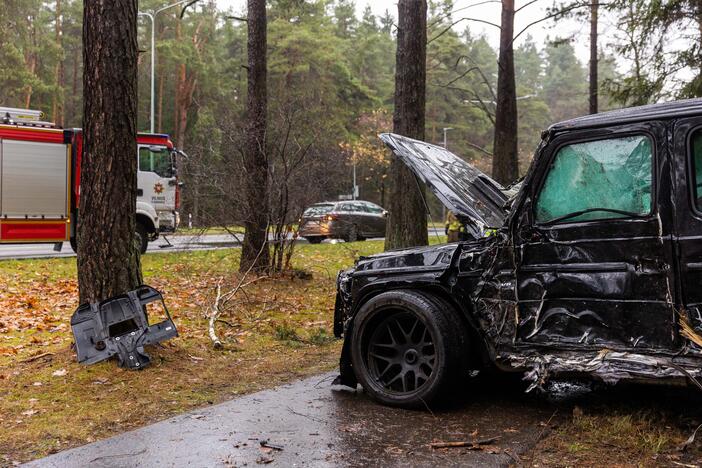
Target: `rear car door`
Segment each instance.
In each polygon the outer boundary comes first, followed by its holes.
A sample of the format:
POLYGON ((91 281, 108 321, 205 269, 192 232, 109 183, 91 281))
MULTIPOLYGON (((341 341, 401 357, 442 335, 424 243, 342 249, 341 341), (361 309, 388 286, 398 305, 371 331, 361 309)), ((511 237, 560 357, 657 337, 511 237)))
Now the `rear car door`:
POLYGON ((557 137, 545 147, 531 188, 533 205, 521 207, 530 211, 529 221, 518 227, 516 235, 518 322, 515 340, 520 345, 569 345, 573 347, 625 349, 670 349, 677 340, 673 294, 671 223, 666 214, 670 212, 670 184, 658 175, 669 171, 665 124, 657 122, 609 129, 572 131, 557 137))
POLYGON ((386 221, 385 212, 382 207, 379 206, 372 203, 366 202, 364 205, 369 214, 369 224, 371 228, 372 232, 372 236, 376 236, 381 237, 385 235, 386 221))
POLYGON ((675 187, 676 185, 674 219, 676 231, 676 244, 679 278, 678 285, 682 303, 686 312, 684 316, 699 334, 702 329, 702 135, 702 117, 677 121, 674 128, 673 150, 672 148, 675 187))

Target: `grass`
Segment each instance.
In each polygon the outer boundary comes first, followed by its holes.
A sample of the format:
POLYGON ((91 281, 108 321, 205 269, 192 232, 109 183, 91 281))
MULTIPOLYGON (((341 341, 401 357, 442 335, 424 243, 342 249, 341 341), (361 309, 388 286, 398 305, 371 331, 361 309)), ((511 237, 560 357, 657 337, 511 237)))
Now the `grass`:
POLYGON ((572 415, 567 418, 535 447, 529 457, 532 466, 546 467, 581 466, 698 466, 702 453, 699 442, 684 450, 682 448, 686 440, 700 423, 702 415, 696 404, 698 398, 692 389, 686 391, 661 387, 653 388, 632 385, 625 389, 607 388, 592 398, 599 401, 586 401, 572 409, 572 415))
POLYGON ((219 234, 229 234, 234 233, 244 235, 244 227, 235 225, 225 227, 221 226, 203 227, 199 227, 187 228, 187 222, 181 225, 175 232, 168 235, 175 236, 193 236, 219 234))
POLYGON ((218 332, 225 345, 223 350, 214 350, 207 334, 207 315, 218 280, 226 286, 236 285, 239 249, 146 255, 142 262, 145 282, 162 291, 181 336, 160 346, 147 349, 152 358, 152 367, 138 372, 121 370, 113 360, 86 367, 75 362, 69 318, 77 306, 77 291, 75 258, 0 261, 0 276, 5 284, 0 291, 0 428, 0 465, 26 461, 105 437, 191 409, 221 401, 297 378, 333 369, 337 364, 340 345, 331 335, 336 273, 339 269, 347 267, 360 255, 368 255, 382 250, 382 241, 341 244, 299 245, 292 266, 312 273, 312 279, 284 278, 265 279, 252 284, 223 317, 227 324, 218 324, 218 332))

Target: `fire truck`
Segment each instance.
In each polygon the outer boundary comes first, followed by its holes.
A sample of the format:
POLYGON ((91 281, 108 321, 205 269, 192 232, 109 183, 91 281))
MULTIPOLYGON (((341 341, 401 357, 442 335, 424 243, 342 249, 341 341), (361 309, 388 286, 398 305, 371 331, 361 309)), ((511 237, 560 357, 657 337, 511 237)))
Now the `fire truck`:
MULTIPOLYGON (((0 243, 54 243, 58 251, 63 242, 69 241, 74 250, 76 246, 76 222, 79 210, 80 194, 80 173, 83 137, 81 129, 64 129, 43 120, 41 111, 0 107, 0 243)), ((136 212, 136 234, 142 253, 146 251, 148 242, 157 239, 160 232, 173 232, 178 228, 180 195, 176 167, 177 154, 186 156, 176 149, 167 134, 137 134, 138 182, 136 212)))

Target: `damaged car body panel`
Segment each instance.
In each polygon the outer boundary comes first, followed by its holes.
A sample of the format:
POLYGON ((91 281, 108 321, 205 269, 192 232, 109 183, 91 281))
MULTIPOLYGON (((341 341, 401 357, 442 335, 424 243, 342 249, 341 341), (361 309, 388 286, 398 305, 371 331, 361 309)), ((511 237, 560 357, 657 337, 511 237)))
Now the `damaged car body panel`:
POLYGON ((150 358, 144 350, 144 346, 158 343, 177 336, 177 330, 160 292, 149 286, 144 285, 125 294, 108 299, 98 303, 87 303, 78 307, 71 319, 71 326, 74 336, 78 361, 83 364, 93 364, 117 355, 120 367, 137 370, 146 367, 150 362, 150 358), (167 318, 160 322, 150 325, 146 305, 159 301, 167 318))
MULTIPOLYGON (((442 148, 396 135, 382 135, 383 141, 453 210, 470 219, 475 240, 438 246, 390 252, 358 260, 356 266, 339 274, 335 332, 346 339, 341 361, 342 382, 369 384, 364 368, 387 384, 386 374, 412 377, 430 387, 436 367, 414 368, 397 356, 412 347, 413 339, 373 340, 376 335, 357 336, 357 321, 407 308, 423 323, 456 315, 488 358, 488 362, 505 371, 522 372, 535 388, 556 374, 586 374, 612 384, 623 379, 662 379, 681 380, 702 375, 702 140, 702 99, 614 111, 554 125, 546 131, 515 200, 501 202, 511 208, 499 217, 500 196, 485 204, 479 171, 442 148), (384 294, 389 299, 408 291, 439 306, 428 319, 419 306, 405 305, 400 297, 394 310, 378 306, 384 294), (378 350, 396 343, 395 349, 384 354, 378 350), (484 238, 486 225, 497 230, 484 238)), ((402 394, 394 383, 369 393, 388 404, 412 404, 420 393, 418 384, 402 394)), ((441 360, 440 336, 432 336, 433 348, 425 352, 427 361, 441 360)), ((412 321, 399 321, 385 335, 402 335, 412 321)), ((434 335, 446 332, 434 326, 434 335)), ((473 346, 460 352, 473 353, 473 346)), ((448 346, 442 352, 451 358, 448 346)))

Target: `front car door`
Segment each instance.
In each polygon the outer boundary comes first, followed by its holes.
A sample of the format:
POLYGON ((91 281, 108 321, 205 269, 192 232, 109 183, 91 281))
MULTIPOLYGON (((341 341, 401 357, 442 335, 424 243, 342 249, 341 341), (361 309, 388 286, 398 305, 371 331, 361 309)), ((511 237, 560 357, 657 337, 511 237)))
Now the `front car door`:
POLYGON ((138 145, 138 160, 139 164, 137 200, 151 205, 160 214, 175 211, 176 183, 175 172, 172 155, 166 146, 154 145, 138 145))
POLYGON ((671 222, 664 215, 670 211, 670 185, 658 175, 669 171, 665 123, 649 123, 597 130, 574 130, 555 138, 544 147, 531 186, 531 204, 521 207, 528 212, 520 215, 514 238, 517 279, 517 327, 514 341, 517 346, 552 346, 595 349, 669 349, 678 342, 673 301, 671 222))
POLYGON ((678 270, 680 280, 678 284, 681 301, 686 313, 682 316, 692 326, 695 333, 702 333, 702 189, 702 117, 677 121, 675 125, 672 151, 676 191, 675 192, 675 224, 677 237, 676 248, 679 261, 678 270))

